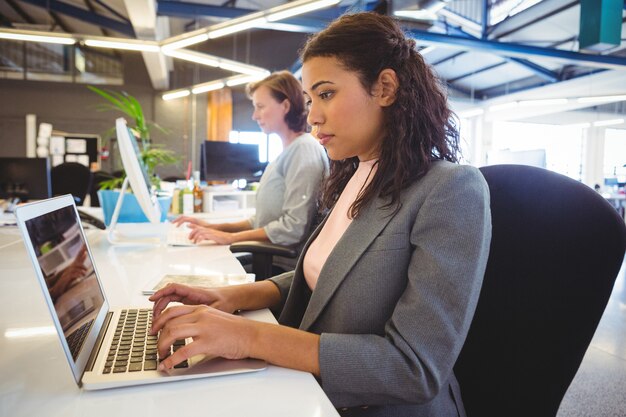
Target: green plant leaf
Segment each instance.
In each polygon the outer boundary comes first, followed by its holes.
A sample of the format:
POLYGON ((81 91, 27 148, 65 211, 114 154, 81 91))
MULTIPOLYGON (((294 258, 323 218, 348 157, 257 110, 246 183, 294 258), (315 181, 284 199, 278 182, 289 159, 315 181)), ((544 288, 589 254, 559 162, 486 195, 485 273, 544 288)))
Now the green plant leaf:
POLYGON ((102 97, 111 103, 112 109, 120 111, 132 117, 134 116, 129 110, 123 101, 119 100, 117 93, 106 90, 103 90, 93 86, 87 86, 89 89, 102 97))
MULTIPOLYGON (((158 129, 164 133, 169 134, 169 131, 155 123, 146 120, 141 105, 137 99, 131 95, 123 91, 119 92, 108 90, 104 90, 94 86, 88 86, 89 89, 103 98, 108 102, 97 105, 97 111, 119 111, 130 117, 134 123, 134 126, 129 126, 134 136, 138 137, 141 142, 141 157, 150 178, 152 184, 159 188, 161 180, 155 173, 156 167, 160 165, 166 165, 179 163, 180 159, 172 150, 165 149, 163 145, 155 145, 151 143, 150 132, 152 128, 158 129)), ((110 189, 119 188, 122 184, 124 178, 116 178, 102 182, 101 189, 110 189)), ((107 134, 116 130, 114 128, 107 130, 107 134)))

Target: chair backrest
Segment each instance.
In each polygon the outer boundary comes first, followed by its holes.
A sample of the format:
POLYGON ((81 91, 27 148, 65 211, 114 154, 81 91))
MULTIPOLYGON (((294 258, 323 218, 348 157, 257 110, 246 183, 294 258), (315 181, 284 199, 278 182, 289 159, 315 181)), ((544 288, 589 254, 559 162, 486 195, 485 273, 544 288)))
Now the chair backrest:
POLYGON ((110 180, 114 178, 113 174, 103 171, 94 171, 92 177, 92 181, 89 192, 90 198, 90 202, 92 207, 100 207, 100 204, 98 195, 98 191, 102 183, 102 182, 110 180))
POLYGON ((92 180, 92 174, 88 167, 76 162, 66 162, 56 166, 51 169, 51 186, 53 196, 71 193, 75 200, 77 205, 82 205, 90 189, 92 180))
POLYGON ((607 303, 626 250, 626 229, 624 221, 608 203, 594 190, 567 177, 542 169, 518 165, 499 165, 481 168, 490 190, 493 233, 489 258, 477 309, 466 341, 454 369, 459 382, 468 417, 495 416, 555 416, 561 401, 578 369, 607 303))

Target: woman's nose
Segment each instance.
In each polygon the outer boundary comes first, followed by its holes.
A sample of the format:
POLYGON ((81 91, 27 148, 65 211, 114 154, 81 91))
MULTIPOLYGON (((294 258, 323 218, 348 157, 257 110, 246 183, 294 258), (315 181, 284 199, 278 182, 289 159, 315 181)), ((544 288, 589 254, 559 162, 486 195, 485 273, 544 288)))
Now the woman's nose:
POLYGON ((321 116, 317 110, 316 106, 310 105, 309 108, 309 112, 307 116, 307 123, 311 126, 316 126, 322 123, 321 118, 321 116))

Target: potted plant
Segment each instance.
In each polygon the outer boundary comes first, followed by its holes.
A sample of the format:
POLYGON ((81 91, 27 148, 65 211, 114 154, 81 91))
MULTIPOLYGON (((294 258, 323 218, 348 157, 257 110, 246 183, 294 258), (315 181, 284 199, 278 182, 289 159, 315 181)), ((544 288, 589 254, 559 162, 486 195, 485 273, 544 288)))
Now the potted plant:
MULTIPOLYGON (((138 140, 142 160, 152 184, 156 189, 160 191, 160 179, 155 171, 158 165, 178 163, 179 159, 172 150, 164 149, 163 145, 156 145, 151 142, 150 129, 155 128, 167 133, 167 131, 155 123, 147 121, 144 115, 142 107, 136 98, 127 93, 101 89, 93 86, 87 87, 107 101, 96 108, 100 111, 120 111, 130 118, 129 127, 138 140)), ((126 175, 118 178, 113 178, 101 183, 98 193, 105 217, 105 224, 109 224, 113 209, 120 192, 115 190, 120 188, 126 175)), ((134 196, 129 195, 125 198, 118 222, 134 222, 147 221, 140 208, 134 196)), ((159 198, 161 205, 164 219, 169 208, 171 197, 159 198)))

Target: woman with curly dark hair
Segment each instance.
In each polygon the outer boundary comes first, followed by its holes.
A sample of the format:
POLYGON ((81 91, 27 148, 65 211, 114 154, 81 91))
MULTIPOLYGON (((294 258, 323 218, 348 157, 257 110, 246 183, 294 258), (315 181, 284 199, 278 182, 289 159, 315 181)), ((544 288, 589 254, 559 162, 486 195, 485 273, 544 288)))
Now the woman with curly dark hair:
POLYGON ((322 200, 331 211, 306 244, 295 271, 258 283, 215 290, 204 290, 172 285, 154 295, 154 331, 161 330, 158 349, 164 349, 181 336, 194 336, 194 342, 162 362, 164 370, 198 352, 233 358, 256 357, 278 365, 313 372, 333 404, 346 415, 387 416, 465 416, 464 410, 453 368, 465 339, 477 303, 487 259, 491 233, 488 187, 478 169, 457 164, 458 136, 445 96, 432 72, 394 20, 374 13, 345 15, 307 41, 302 53, 302 83, 309 107, 308 122, 331 159, 331 171, 322 200), (280 325, 256 323, 228 314, 236 309, 280 308, 280 325), (180 301, 188 305, 164 309, 170 301, 180 301))

